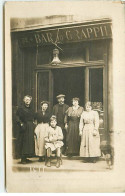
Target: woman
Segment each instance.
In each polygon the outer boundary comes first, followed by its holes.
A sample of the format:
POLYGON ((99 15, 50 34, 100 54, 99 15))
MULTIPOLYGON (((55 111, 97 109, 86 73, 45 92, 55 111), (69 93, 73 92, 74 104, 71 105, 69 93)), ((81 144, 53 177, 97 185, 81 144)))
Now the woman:
POLYGON ((34 120, 34 113, 31 108, 30 106, 32 99, 32 97, 28 95, 25 95, 23 101, 24 103, 18 109, 16 114, 17 116, 17 121, 19 128, 18 142, 17 145, 18 151, 21 158, 21 163, 24 164, 29 162, 30 160, 27 159, 27 158, 35 155, 35 151, 34 136, 34 132, 35 126, 33 122, 34 120))
POLYGON ((68 108, 67 112, 66 110, 65 121, 65 127, 67 130, 67 139, 66 137, 67 143, 67 155, 71 156, 75 155, 79 155, 80 145, 79 127, 79 125, 80 117, 83 111, 83 107, 80 107, 79 104, 79 100, 80 102, 79 98, 73 98, 72 101, 73 106, 68 108))
POLYGON ((86 111, 83 111, 82 115, 81 115, 79 127, 81 139, 80 154, 80 156, 85 158, 84 162, 91 162, 95 163, 97 158, 97 157, 101 156, 100 145, 100 137, 98 129, 99 127, 99 116, 97 111, 93 111, 91 106, 91 102, 87 102, 85 105, 85 107, 86 111))
POLYGON ((41 101, 41 110, 36 113, 34 118, 37 122, 38 125, 37 126, 35 129, 35 152, 38 157, 39 155, 39 162, 40 162, 44 161, 45 151, 45 143, 44 139, 45 133, 49 126, 49 116, 50 118, 48 110, 49 103, 47 101, 43 101, 42 103, 41 101))

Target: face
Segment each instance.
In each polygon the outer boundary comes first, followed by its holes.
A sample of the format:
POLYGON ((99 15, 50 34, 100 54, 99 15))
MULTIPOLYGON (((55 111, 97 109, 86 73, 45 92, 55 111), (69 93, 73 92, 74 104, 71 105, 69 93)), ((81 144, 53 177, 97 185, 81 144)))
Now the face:
POLYGON ((59 103, 64 103, 64 97, 60 97, 58 100, 59 103))
POLYGON ((78 100, 73 100, 72 104, 74 105, 72 106, 78 106, 79 103, 78 100))
POLYGON ((28 106, 29 106, 31 102, 31 98, 29 97, 25 97, 24 100, 25 105, 28 106))
POLYGON ((88 105, 86 105, 86 111, 89 111, 87 112, 91 111, 92 107, 88 105))
POLYGON ((42 106, 42 110, 45 111, 47 110, 48 106, 47 102, 46 104, 45 102, 42 106))
POLYGON ((54 127, 52 128, 56 127, 57 123, 57 121, 56 120, 52 120, 50 123, 51 127, 54 127))

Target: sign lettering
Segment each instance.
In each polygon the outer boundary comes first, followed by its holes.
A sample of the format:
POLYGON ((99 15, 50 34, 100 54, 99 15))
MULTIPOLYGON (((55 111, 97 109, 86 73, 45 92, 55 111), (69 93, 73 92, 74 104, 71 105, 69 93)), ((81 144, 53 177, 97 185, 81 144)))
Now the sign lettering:
POLYGON ((19 45, 22 47, 32 46, 39 45, 49 45, 57 41, 59 43, 65 43, 76 42, 87 41, 91 40, 104 39, 111 38, 112 36, 111 23, 107 22, 109 23, 93 24, 84 26, 84 25, 61 28, 46 30, 41 30, 33 32, 24 33, 20 36, 19 41, 19 45))

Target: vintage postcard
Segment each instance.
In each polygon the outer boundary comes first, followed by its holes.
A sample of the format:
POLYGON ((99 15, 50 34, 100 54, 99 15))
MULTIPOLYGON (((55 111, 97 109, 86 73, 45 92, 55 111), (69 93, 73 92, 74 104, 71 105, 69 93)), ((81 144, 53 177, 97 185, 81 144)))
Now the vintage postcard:
POLYGON ((125 192, 125 180, 124 176, 125 172, 125 156, 124 107, 124 89, 125 85, 124 76, 125 71, 124 64, 125 38, 124 3, 120 1, 47 1, 31 2, 26 1, 22 2, 6 2, 4 7, 5 29, 5 92, 6 146, 6 192, 61 192, 65 193, 72 192, 125 192))

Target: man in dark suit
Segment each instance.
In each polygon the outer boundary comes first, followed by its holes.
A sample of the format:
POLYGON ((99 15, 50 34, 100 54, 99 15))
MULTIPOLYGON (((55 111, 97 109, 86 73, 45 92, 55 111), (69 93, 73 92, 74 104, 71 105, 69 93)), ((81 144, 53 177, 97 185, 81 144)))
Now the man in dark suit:
POLYGON ((69 107, 68 105, 64 103, 65 99, 65 95, 61 94, 56 97, 58 102, 58 104, 56 104, 53 108, 53 116, 54 114, 57 118, 57 125, 61 127, 63 132, 63 138, 64 136, 63 143, 64 141, 63 152, 61 153, 65 154, 66 150, 66 134, 65 125, 64 121, 65 113, 69 107))

